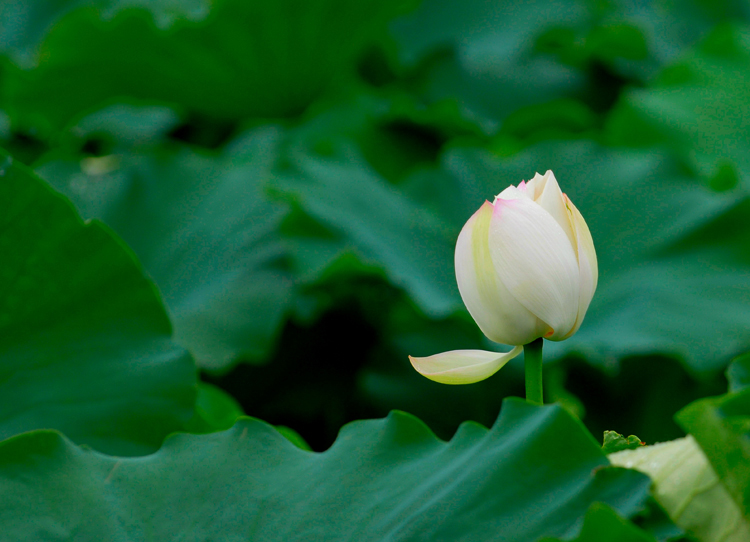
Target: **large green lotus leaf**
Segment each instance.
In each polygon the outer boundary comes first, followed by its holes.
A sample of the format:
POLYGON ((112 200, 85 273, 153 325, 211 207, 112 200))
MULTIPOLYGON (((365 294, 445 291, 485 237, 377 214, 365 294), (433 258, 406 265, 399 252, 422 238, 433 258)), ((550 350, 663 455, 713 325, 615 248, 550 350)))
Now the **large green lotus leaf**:
POLYGON ((35 127, 45 133, 53 133, 78 115, 123 96, 180 105, 190 111, 220 120, 232 120, 245 116, 261 117, 297 115, 349 66, 350 60, 381 29, 397 2, 330 0, 283 0, 270 2, 261 0, 222 0, 213 4, 210 15, 201 21, 176 20, 168 29, 156 28, 151 13, 143 9, 121 10, 109 20, 103 21, 98 9, 78 9, 61 18, 44 39, 38 67, 30 70, 13 69, 9 66, 4 80, 9 114, 18 125, 35 127))
POLYGON ((146 278, 131 252, 98 222, 83 223, 68 201, 3 152, 0 170, 0 282, 3 292, 0 303, 0 439, 38 428, 53 428, 64 432, 76 442, 110 453, 125 455, 148 453, 157 448, 167 434, 179 429, 191 414, 195 397, 195 367, 188 353, 171 341, 171 326, 153 283, 146 278))
POLYGON ((349 423, 329 450, 322 453, 301 451, 264 422, 243 418, 229 431, 204 435, 176 435, 169 438, 158 453, 142 458, 114 458, 76 447, 56 432, 41 431, 19 436, 0 445, 0 493, 11 496, 0 511, 5 536, 17 541, 76 536, 87 539, 147 539, 169 540, 187 536, 193 539, 250 540, 489 540, 528 541, 551 535, 568 541, 578 535, 589 505, 600 500, 626 518, 641 510, 648 496, 649 478, 635 471, 612 467, 580 423, 558 406, 535 407, 515 398, 505 401, 500 417, 491 431, 472 423, 464 425, 449 443, 437 439, 417 418, 395 411, 386 419, 349 423))
POLYGON ((110 18, 123 9, 130 7, 142 7, 150 12, 156 24, 161 28, 168 28, 178 18, 197 20, 204 18, 208 14, 209 0, 39 0, 29 2, 22 0, 5 0, 0 6, 0 20, 5 22, 0 28, 0 50, 8 55, 18 64, 27 67, 34 66, 38 60, 38 48, 47 33, 59 19, 71 11, 83 6, 95 6, 101 13, 104 19, 110 18))
POLYGON ((711 177, 719 188, 731 186, 738 174, 746 183, 750 183, 750 138, 747 133, 745 120, 750 114, 750 31, 744 26, 721 25, 709 34, 703 41, 680 60, 662 72, 652 85, 644 89, 633 89, 627 93, 615 111, 609 123, 609 132, 614 142, 638 146, 659 144, 668 146, 688 158, 703 175, 711 177))
POLYGON ((718 397, 699 400, 689 405, 677 414, 676 420, 685 430, 692 434, 711 464, 714 470, 740 509, 745 519, 750 518, 750 389, 745 388, 741 391, 718 397))
POLYGON ((275 232, 286 208, 269 202, 262 191, 268 172, 277 155, 278 131, 268 127, 236 140, 219 155, 205 155, 183 149, 164 153, 114 155, 81 160, 51 160, 39 167, 37 171, 55 187, 70 197, 83 216, 99 218, 115 230, 132 247, 162 292, 174 323, 176 340, 192 352, 200 366, 209 369, 221 369, 241 358, 250 362, 264 358, 274 342, 290 300, 291 281, 283 261, 285 252, 275 232))
MULTIPOLYGON (((559 142, 538 145, 509 159, 498 159, 483 151, 468 149, 453 150, 444 155, 444 166, 454 177, 453 193, 446 194, 443 207, 460 206, 466 219, 487 199, 539 171, 553 170, 560 184, 584 216, 592 233, 599 262, 599 285, 581 329, 571 339, 558 343, 546 342, 549 359, 574 351, 603 367, 615 367, 617 360, 627 356, 660 353, 678 356, 694 374, 714 372, 726 366, 730 357, 748 348, 749 339, 746 331, 750 325, 750 258, 746 249, 750 226, 743 218, 750 202, 742 190, 718 195, 686 175, 664 154, 604 149, 590 142, 559 142)), ((456 221, 455 235, 463 225, 456 221)))
POLYGON ((693 437, 689 436, 683 438, 650 446, 613 453, 608 456, 613 465, 636 469, 650 476, 654 482, 654 496, 667 512, 674 522, 702 542, 742 542, 750 539, 750 524, 719 479, 693 437))
POLYGON ((299 225, 287 233, 296 241, 295 258, 297 268, 306 272, 310 278, 320 274, 342 255, 353 253, 367 265, 383 269, 391 283, 407 290, 424 311, 434 316, 444 316, 461 307, 452 267, 454 235, 446 222, 428 209, 407 197, 375 172, 353 148, 347 146, 334 156, 323 156, 295 149, 289 153, 288 161, 294 169, 278 177, 275 183, 290 202, 298 206, 324 228, 317 236, 311 227, 299 225))

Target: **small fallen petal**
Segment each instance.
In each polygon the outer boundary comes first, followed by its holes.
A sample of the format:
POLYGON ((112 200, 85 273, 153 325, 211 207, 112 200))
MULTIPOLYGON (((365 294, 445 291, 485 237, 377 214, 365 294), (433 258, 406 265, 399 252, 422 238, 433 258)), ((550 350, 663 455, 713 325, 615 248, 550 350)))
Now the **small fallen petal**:
POLYGON ((523 350, 523 346, 517 346, 509 352, 503 353, 475 350, 458 350, 446 352, 427 357, 409 357, 414 368, 421 374, 431 380, 445 384, 470 384, 484 380, 499 370, 509 361, 520 354, 523 350))

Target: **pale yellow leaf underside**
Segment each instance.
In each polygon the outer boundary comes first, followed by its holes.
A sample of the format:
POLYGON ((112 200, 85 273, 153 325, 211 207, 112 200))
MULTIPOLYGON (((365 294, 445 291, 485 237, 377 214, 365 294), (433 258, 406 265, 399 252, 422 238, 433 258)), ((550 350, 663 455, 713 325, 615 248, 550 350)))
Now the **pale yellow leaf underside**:
POLYGON ((654 481, 654 496, 676 524, 702 542, 747 542, 750 538, 750 526, 742 516, 739 508, 719 480, 705 456, 691 435, 683 438, 650 446, 610 454, 608 458, 613 465, 635 469, 648 475, 654 481))

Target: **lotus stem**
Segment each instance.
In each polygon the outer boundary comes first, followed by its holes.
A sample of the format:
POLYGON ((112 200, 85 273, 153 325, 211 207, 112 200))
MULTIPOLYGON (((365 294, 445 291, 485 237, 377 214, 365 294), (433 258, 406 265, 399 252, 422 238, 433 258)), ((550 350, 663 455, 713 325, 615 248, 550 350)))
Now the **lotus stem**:
POLYGON ((543 372, 542 367, 543 363, 542 358, 543 339, 539 338, 524 346, 525 379, 526 399, 531 404, 543 405, 543 372))

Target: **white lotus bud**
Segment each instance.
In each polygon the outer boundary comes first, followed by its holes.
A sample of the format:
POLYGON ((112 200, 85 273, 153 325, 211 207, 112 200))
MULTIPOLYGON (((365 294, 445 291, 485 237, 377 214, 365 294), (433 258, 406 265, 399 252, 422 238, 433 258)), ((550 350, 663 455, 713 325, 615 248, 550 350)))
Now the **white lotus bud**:
MULTIPOLYGON (((548 171, 543 177, 537 173, 531 181, 508 187, 496 197, 493 203, 486 201, 464 226, 458 238, 455 254, 456 275, 460 294, 468 310, 485 335, 495 342, 518 346, 527 344, 540 337, 558 341, 572 336, 580 327, 597 285, 598 273, 596 254, 589 229, 580 213, 567 196, 562 193, 552 172, 548 171)), ((475 351, 455 351, 425 358, 410 358, 415 368, 426 377, 445 383, 471 383, 487 378, 520 352, 520 347, 506 354, 484 352, 482 357, 475 351), (502 363, 487 363, 489 356, 493 359, 502 357, 502 363)))

